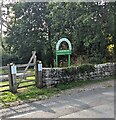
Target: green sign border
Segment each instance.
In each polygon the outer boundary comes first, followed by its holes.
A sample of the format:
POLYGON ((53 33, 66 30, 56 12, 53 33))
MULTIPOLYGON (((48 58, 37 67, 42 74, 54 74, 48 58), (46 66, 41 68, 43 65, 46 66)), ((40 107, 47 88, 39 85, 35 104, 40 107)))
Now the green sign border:
POLYGON ((68 55, 68 66, 69 68, 71 64, 70 61, 70 56, 72 52, 71 53, 72 47, 70 42, 67 38, 63 38, 59 40, 56 45, 56 67, 58 67, 58 56, 61 55, 68 55), (64 41, 68 43, 69 49, 70 50, 59 50, 59 47, 62 42, 64 42, 64 41))
POLYGON ((56 53, 56 55, 70 55, 71 54, 71 50, 57 50, 56 53))

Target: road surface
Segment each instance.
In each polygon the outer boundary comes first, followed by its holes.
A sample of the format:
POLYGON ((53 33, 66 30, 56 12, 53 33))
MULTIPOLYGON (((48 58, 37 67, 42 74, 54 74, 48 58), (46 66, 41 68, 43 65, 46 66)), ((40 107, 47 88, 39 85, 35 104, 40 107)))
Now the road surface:
POLYGON ((99 87, 95 89, 89 90, 89 89, 85 91, 80 91, 80 92, 75 89, 65 93, 65 92, 62 94, 58 96, 56 96, 46 100, 38 101, 30 103, 26 103, 18 106, 11 107, 7 109, 1 109, 2 114, 1 114, 3 119, 6 118, 114 118, 114 87, 112 86, 108 87, 99 87))

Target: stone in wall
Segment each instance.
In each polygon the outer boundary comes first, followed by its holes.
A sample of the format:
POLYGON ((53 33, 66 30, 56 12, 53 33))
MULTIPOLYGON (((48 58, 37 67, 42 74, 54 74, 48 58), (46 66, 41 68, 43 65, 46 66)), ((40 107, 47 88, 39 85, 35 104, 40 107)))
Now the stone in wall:
POLYGON ((90 74, 84 73, 86 74, 78 74, 78 65, 77 67, 73 67, 68 70, 65 68, 43 68, 43 82, 47 83, 46 84, 46 86, 54 85, 59 83, 62 82, 68 82, 72 80, 84 80, 89 79, 93 80, 98 79, 105 77, 114 75, 114 74, 116 70, 115 71, 116 64, 114 63, 107 63, 105 64, 101 64, 95 65, 95 71, 93 72, 88 73, 90 74), (69 71, 71 70, 72 72, 69 71))

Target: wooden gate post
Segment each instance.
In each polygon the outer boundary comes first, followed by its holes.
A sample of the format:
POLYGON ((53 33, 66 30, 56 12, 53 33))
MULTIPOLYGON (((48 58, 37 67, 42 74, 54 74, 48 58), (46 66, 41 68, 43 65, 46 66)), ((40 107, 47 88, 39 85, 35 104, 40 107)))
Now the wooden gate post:
POLYGON ((12 65, 14 64, 12 63, 7 65, 9 70, 9 75, 8 73, 9 79, 9 88, 12 93, 17 93, 17 85, 16 78, 16 74, 17 70, 16 72, 16 66, 12 65))
POLYGON ((35 74, 36 82, 35 80, 36 84, 36 87, 41 88, 43 87, 42 74, 42 65, 41 61, 36 61, 35 68, 35 74))

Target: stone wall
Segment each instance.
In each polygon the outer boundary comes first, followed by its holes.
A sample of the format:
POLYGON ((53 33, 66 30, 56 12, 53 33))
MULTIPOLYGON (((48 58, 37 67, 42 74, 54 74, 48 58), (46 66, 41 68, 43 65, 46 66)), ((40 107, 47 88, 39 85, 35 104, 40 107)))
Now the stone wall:
POLYGON ((44 84, 47 86, 49 86, 57 84, 61 82, 63 82, 75 80, 86 80, 88 79, 93 80, 102 78, 110 76, 113 76, 115 72, 116 64, 114 63, 107 63, 105 64, 101 64, 95 65, 95 71, 93 72, 81 74, 78 73, 78 67, 73 67, 69 68, 73 71, 70 73, 69 70, 68 72, 66 68, 43 68, 43 74, 42 72, 43 76, 42 74, 44 84))

